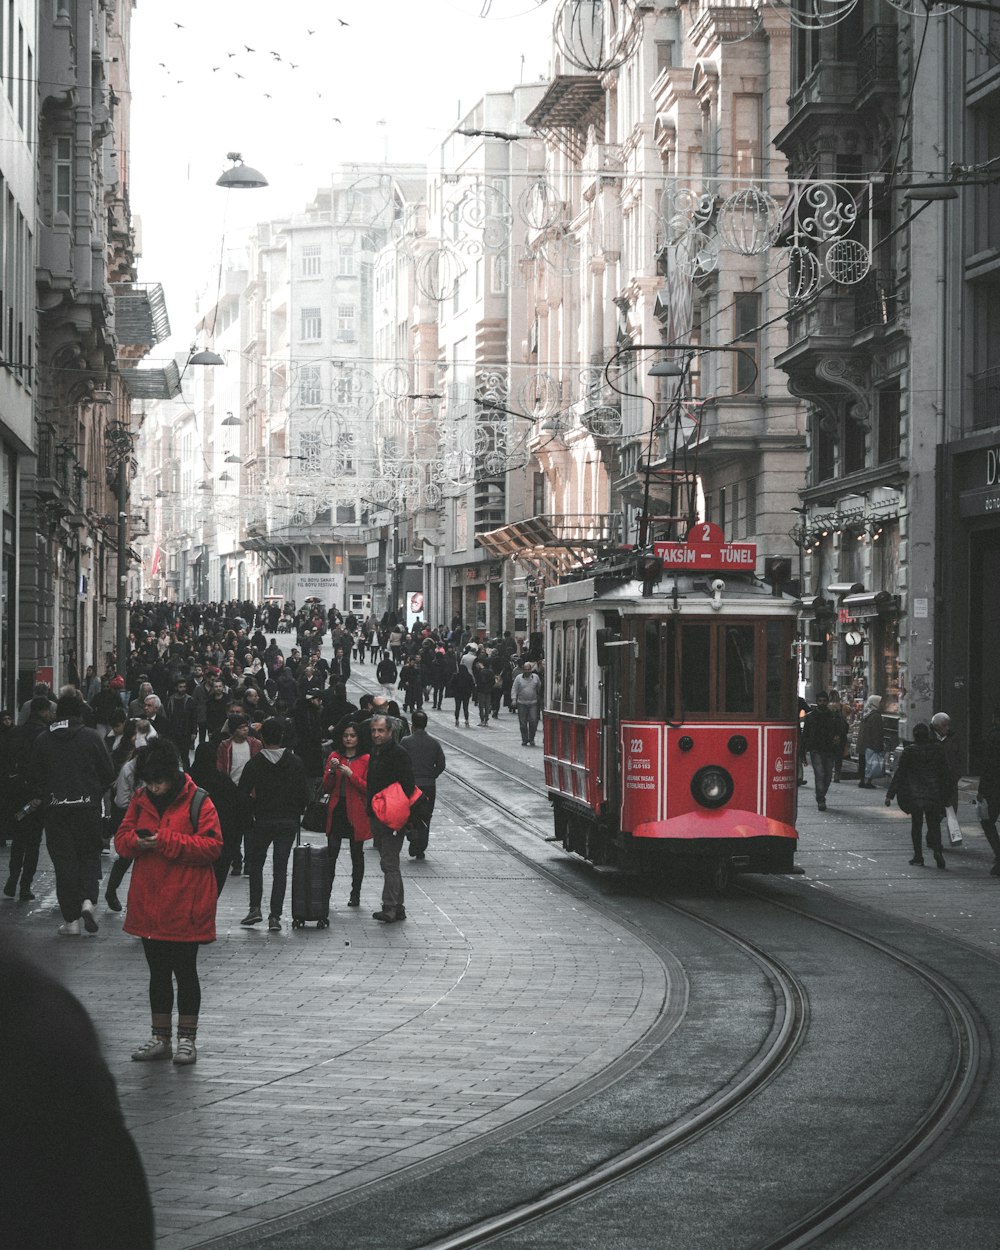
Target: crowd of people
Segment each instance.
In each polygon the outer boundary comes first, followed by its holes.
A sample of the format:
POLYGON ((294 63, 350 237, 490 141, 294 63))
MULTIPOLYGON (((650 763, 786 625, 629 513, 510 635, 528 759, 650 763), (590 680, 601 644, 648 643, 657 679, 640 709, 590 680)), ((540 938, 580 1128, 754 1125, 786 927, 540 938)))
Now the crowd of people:
POLYGON ((515 712, 512 691, 530 667, 509 635, 481 647, 463 626, 404 629, 390 618, 361 620, 309 604, 296 611, 241 602, 224 605, 136 604, 131 613, 130 651, 124 675, 88 673, 56 694, 40 684, 21 708, 0 713, 0 776, 4 777, 0 837, 12 844, 4 895, 30 902, 43 834, 55 873, 62 937, 83 937, 98 933, 104 853, 116 852, 102 883, 106 908, 125 913, 123 930, 141 939, 149 970, 151 1037, 132 1054, 137 1061, 171 1058, 178 1064, 194 1063, 201 990, 197 968, 198 947, 214 940, 217 899, 229 879, 246 875, 248 888, 247 929, 264 922, 272 933, 282 929, 290 858, 307 808, 318 803, 327 844, 326 896, 329 903, 342 844, 347 841, 352 867, 348 907, 360 907, 367 843, 374 843, 382 874, 381 903, 372 918, 387 925, 407 919, 400 860, 404 845, 418 861, 427 855, 438 778, 445 769, 445 750, 427 730, 426 701, 440 708, 446 695, 462 707, 460 672, 474 675, 489 696, 477 701, 484 724, 505 704, 515 712), (396 669, 379 693, 348 700, 346 684, 352 665, 374 661, 396 669), (264 869, 271 856, 271 893, 264 912, 264 869), (294 637, 278 639, 274 630, 283 619, 294 637), (172 1024, 176 996, 177 1045, 172 1024), (119 895, 128 877, 127 900, 119 895))

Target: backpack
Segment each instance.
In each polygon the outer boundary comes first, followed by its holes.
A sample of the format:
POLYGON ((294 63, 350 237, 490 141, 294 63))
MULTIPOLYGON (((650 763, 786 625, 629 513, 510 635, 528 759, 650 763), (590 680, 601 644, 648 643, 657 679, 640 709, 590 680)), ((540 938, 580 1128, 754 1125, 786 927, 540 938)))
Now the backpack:
POLYGON ((189 817, 192 827, 192 832, 197 832, 198 824, 204 801, 207 796, 207 792, 203 788, 197 787, 191 798, 189 808, 189 817))

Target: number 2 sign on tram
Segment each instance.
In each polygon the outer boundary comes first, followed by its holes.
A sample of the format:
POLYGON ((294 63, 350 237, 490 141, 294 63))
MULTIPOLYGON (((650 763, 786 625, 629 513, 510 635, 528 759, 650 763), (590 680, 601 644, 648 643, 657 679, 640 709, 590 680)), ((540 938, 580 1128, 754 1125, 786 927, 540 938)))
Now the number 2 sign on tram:
POLYGON ((722 529, 713 523, 699 523, 690 529, 684 542, 654 542, 653 547, 654 554, 659 557, 664 567, 694 571, 733 571, 754 572, 757 559, 757 546, 752 543, 726 543, 722 529))

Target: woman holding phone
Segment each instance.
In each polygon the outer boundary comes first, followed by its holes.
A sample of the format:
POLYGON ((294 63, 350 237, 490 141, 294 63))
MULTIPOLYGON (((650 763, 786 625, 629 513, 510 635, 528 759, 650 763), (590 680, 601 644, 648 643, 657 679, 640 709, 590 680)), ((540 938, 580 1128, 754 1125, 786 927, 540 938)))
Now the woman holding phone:
POLYGON ((118 855, 134 861, 124 931, 141 939, 149 970, 149 992, 153 1037, 131 1055, 133 1060, 144 1061, 173 1058, 175 1065, 193 1064, 197 1057, 195 1045, 201 998, 197 961, 199 945, 214 941, 217 890, 213 866, 223 847, 218 815, 210 798, 181 770, 179 754, 173 743, 160 738, 149 745, 140 764, 141 787, 132 798, 114 840, 118 855), (177 985, 178 1039, 176 1054, 171 1046, 175 980, 177 985))

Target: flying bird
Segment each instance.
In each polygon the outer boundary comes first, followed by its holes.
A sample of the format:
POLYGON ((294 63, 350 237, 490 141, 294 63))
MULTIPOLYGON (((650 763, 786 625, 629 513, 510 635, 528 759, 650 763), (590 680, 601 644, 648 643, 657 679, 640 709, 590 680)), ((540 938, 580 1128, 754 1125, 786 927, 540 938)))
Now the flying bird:
POLYGON ((240 73, 236 71, 234 71, 235 76, 240 79, 244 79, 245 76, 240 73))
POLYGON ((299 68, 299 63, 288 62, 289 66, 289 67, 293 69, 293 70, 299 68))
POLYGON ((337 19, 341 26, 345 27, 349 26, 349 23, 343 19, 339 18, 337 19))
POLYGON ((244 45, 245 48, 248 53, 252 53, 256 50, 248 45, 244 45))
POLYGON ((185 27, 180 23, 174 20, 174 24, 176 28, 180 29, 184 29, 185 27))

